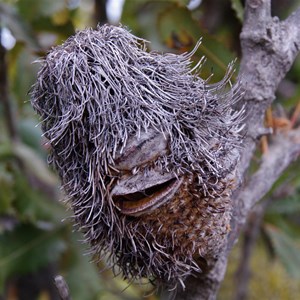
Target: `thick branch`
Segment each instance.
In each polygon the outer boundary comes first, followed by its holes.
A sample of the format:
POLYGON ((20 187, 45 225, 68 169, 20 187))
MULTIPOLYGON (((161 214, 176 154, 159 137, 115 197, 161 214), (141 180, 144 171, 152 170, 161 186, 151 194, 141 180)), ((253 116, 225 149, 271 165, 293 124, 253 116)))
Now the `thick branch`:
MULTIPOLYGON (((285 77, 299 51, 300 45, 300 9, 293 13, 287 20, 280 22, 277 17, 272 18, 270 14, 270 0, 250 0, 246 2, 244 27, 240 36, 242 49, 241 74, 243 74, 246 94, 244 99, 250 107, 257 103, 261 106, 259 110, 262 115, 266 106, 270 105, 274 98, 274 94, 280 81, 285 77)), ((253 117, 253 109, 249 113, 249 118, 253 117)), ((257 105, 254 108, 258 109, 257 105)))
POLYGON ((288 133, 287 135, 283 135, 283 134, 276 136, 269 152, 263 156, 261 165, 257 172, 251 177, 249 182, 244 186, 236 196, 236 205, 232 222, 232 230, 229 237, 228 244, 228 251, 233 246, 245 222, 248 215, 251 211, 254 205, 266 195, 276 181, 284 171, 300 154, 300 129, 297 129, 288 133))
MULTIPOLYGON (((264 125, 264 116, 266 110, 274 100, 277 87, 292 65, 300 49, 300 8, 287 19, 280 22, 277 17, 271 18, 271 0, 247 0, 245 8, 245 15, 243 29, 241 34, 242 58, 240 70, 244 92, 244 103, 246 107, 247 115, 246 123, 247 127, 247 132, 244 143, 244 147, 240 152, 241 158, 236 170, 238 179, 242 182, 251 160, 255 149, 257 140, 265 130, 264 125)), ((218 271, 226 269, 227 257, 236 240, 249 212, 254 204, 262 198, 269 190, 277 179, 299 153, 300 149, 300 130, 296 130, 284 136, 283 134, 276 136, 269 154, 264 156, 260 168, 244 189, 234 192, 233 207, 232 230, 228 238, 227 249, 222 253, 210 272, 197 279, 189 278, 186 294, 180 291, 175 299, 215 299, 218 288, 223 279, 224 272, 219 272, 219 276, 215 275, 218 271)))
POLYGON ((239 165, 239 172, 242 178, 249 165, 255 146, 256 139, 261 131, 263 126, 263 121, 266 108, 270 105, 275 98, 275 93, 278 85, 285 76, 295 59, 299 51, 300 45, 300 9, 294 12, 287 20, 280 22, 277 17, 272 18, 270 11, 270 0, 247 0, 245 10, 245 19, 242 32, 240 36, 242 49, 242 58, 240 71, 244 79, 243 82, 245 93, 244 99, 248 116, 247 123, 248 133, 245 142, 245 147, 241 155, 241 161, 239 165))
POLYGON ((283 172, 300 154, 300 129, 288 132, 290 133, 284 135, 282 134, 275 137, 274 144, 270 146, 270 151, 263 156, 261 165, 257 172, 252 176, 248 184, 242 189, 237 198, 237 200, 242 206, 240 208, 241 216, 245 218, 254 205, 270 190, 272 186, 283 172))
MULTIPOLYGON (((280 22, 277 17, 272 18, 270 12, 270 0, 247 0, 245 10, 245 21, 241 35, 242 54, 241 73, 243 74, 245 95, 244 99, 248 116, 246 121, 248 130, 237 171, 239 177, 243 182, 245 173, 249 166, 256 144, 257 139, 264 128, 263 122, 266 109, 275 98, 275 93, 278 85, 290 68, 298 53, 300 48, 300 8, 284 21, 280 22)), ((263 156, 261 166, 246 185, 234 194, 234 206, 232 222, 232 229, 228 241, 228 251, 232 248, 253 206, 265 195, 287 167, 300 153, 300 129, 289 132, 285 135, 281 134, 274 137, 269 153, 263 156)))
POLYGON ((227 253, 223 252, 225 253, 220 253, 220 257, 215 263, 213 267, 209 273, 201 275, 197 277, 189 277, 185 283, 186 285, 185 290, 179 290, 176 295, 176 299, 181 300, 215 300, 221 282, 222 282, 225 275, 227 264, 227 253))
MULTIPOLYGON (((245 19, 241 36, 242 55, 241 67, 240 71, 244 79, 243 84, 245 92, 244 101, 246 106, 247 114, 246 124, 247 126, 247 133, 241 155, 241 159, 237 167, 237 174, 241 181, 243 181, 244 175, 249 166, 251 160, 256 146, 257 139, 264 128, 263 122, 266 109, 274 100, 277 87, 292 65, 300 49, 300 8, 297 10, 285 20, 280 22, 277 17, 272 18, 270 11, 270 0, 247 0, 245 8, 245 19)), ((233 232, 229 240, 229 250, 236 239, 239 231, 239 227, 244 223, 247 215, 255 203, 261 199, 291 162, 286 154, 298 147, 297 142, 293 143, 287 136, 280 135, 275 138, 270 157, 264 157, 260 170, 254 176, 249 183, 247 188, 234 194, 234 205, 233 232), (277 160, 282 165, 272 170, 269 166, 277 160), (288 144, 291 149, 281 149, 288 144), (279 145, 284 143, 285 140, 290 141, 285 145, 279 145), (275 158, 274 162, 270 161, 275 158)), ((298 134, 295 132, 289 135, 298 134)))

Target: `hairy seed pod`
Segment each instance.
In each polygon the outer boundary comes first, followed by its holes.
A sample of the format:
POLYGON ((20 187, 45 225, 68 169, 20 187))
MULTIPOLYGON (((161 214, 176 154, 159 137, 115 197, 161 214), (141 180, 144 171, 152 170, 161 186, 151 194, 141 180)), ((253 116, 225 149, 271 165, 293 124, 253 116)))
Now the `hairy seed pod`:
POLYGON ((63 44, 52 49, 44 59, 36 82, 31 91, 32 105, 41 117, 44 134, 51 145, 50 161, 59 173, 65 192, 74 212, 75 220, 96 258, 108 257, 108 261, 115 270, 121 270, 126 278, 133 279, 143 277, 174 286, 191 273, 204 271, 206 261, 217 257, 228 232, 231 212, 230 193, 233 183, 232 171, 238 158, 237 149, 241 143, 240 132, 243 126, 243 110, 234 110, 235 105, 241 95, 239 84, 232 86, 229 81, 234 68, 231 64, 222 82, 210 84, 198 76, 201 61, 195 68, 191 68, 191 57, 199 44, 192 53, 176 54, 162 54, 146 51, 145 41, 134 36, 123 27, 105 25, 94 30, 89 29, 78 32, 63 44))

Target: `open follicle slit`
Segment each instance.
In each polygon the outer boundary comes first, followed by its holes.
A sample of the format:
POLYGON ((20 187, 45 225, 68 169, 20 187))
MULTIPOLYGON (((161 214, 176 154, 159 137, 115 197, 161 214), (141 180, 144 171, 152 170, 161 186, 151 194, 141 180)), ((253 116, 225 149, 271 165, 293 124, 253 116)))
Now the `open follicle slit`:
POLYGON ((172 198, 182 183, 182 179, 173 178, 171 179, 159 184, 151 186, 143 190, 138 191, 133 193, 129 193, 120 195, 113 195, 112 198, 115 204, 120 210, 124 214, 136 216, 153 211, 156 208, 160 206, 165 203, 172 198))

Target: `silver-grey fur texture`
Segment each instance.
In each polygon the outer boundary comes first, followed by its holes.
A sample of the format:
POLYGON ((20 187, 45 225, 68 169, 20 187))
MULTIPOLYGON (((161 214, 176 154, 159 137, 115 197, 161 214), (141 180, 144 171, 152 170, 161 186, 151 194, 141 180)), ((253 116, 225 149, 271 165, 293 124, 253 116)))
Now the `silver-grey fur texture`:
MULTIPOLYGON (((117 272, 119 268, 128 279, 142 277, 167 282, 173 285, 195 271, 202 272, 194 253, 200 253, 202 257, 216 249, 220 241, 211 234, 202 244, 201 253, 193 246, 189 250, 181 249, 179 254, 172 248, 173 234, 169 240, 155 239, 160 227, 153 233, 151 227, 154 221, 144 222, 143 215, 136 217, 123 215, 112 200, 111 191, 118 179, 124 174, 124 170, 118 170, 116 162, 132 138, 140 140, 149 132, 157 132, 163 136, 162 144, 167 144, 168 149, 160 153, 152 162, 138 166, 131 162, 128 172, 134 174, 158 169, 162 173, 172 173, 177 178, 186 177, 193 186, 193 192, 212 202, 221 203, 224 193, 225 215, 216 208, 212 218, 226 218, 226 222, 220 222, 220 227, 228 223, 230 213, 226 180, 238 158, 236 148, 241 146, 244 109, 234 110, 241 93, 238 83, 232 86, 230 81, 233 71, 233 64, 229 65, 226 75, 221 82, 211 84, 199 77, 201 62, 193 68, 191 58, 199 45, 190 53, 178 54, 147 52, 145 40, 136 37, 122 26, 103 25, 96 28, 79 31, 62 45, 53 48, 41 62, 41 68, 31 92, 32 105, 41 118, 42 129, 51 146, 49 161, 59 173, 67 198, 71 204, 77 225, 82 231, 96 258, 106 257, 117 272), (206 252, 206 245, 211 245, 206 252)), ((194 199, 193 208, 201 200, 194 199)), ((210 212, 201 215, 210 218, 210 212)))

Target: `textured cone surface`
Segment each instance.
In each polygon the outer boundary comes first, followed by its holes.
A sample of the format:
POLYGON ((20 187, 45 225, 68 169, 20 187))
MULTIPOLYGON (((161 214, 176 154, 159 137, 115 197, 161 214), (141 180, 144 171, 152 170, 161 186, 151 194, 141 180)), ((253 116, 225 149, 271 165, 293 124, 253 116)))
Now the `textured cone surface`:
POLYGON ((77 226, 84 234, 96 258, 106 257, 116 271, 121 269, 126 278, 146 277, 152 280, 167 282, 173 285, 193 272, 202 272, 197 263, 198 258, 208 259, 217 256, 229 227, 231 205, 229 198, 231 186, 228 178, 238 158, 236 148, 240 146, 243 115, 243 110, 235 111, 233 107, 240 97, 239 84, 232 86, 229 82, 232 71, 232 64, 221 82, 210 85, 199 77, 196 70, 191 71, 191 54, 186 53, 181 55, 146 52, 145 41, 137 38, 121 27, 105 25, 94 30, 84 30, 69 38, 63 45, 53 48, 42 62, 37 81, 31 92, 33 107, 41 117, 44 134, 51 146, 49 161, 58 171, 68 200, 71 204, 77 226), (138 172, 143 179, 150 169, 162 174, 170 172, 177 178, 185 178, 173 198, 157 208, 137 216, 124 215, 114 202, 111 193, 122 177, 138 172), (147 161, 147 155, 138 156, 143 165, 134 166, 118 161, 127 148, 134 152, 144 148, 135 146, 130 148, 133 139, 138 139, 152 130, 164 136, 163 145, 167 145, 165 151, 159 146, 159 155, 151 154, 151 160, 147 161))

